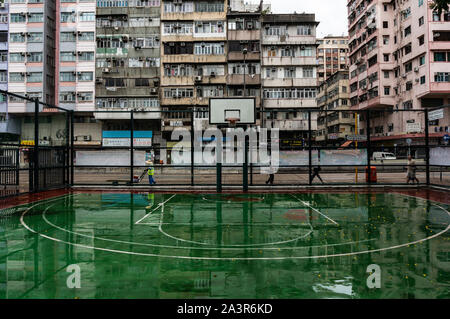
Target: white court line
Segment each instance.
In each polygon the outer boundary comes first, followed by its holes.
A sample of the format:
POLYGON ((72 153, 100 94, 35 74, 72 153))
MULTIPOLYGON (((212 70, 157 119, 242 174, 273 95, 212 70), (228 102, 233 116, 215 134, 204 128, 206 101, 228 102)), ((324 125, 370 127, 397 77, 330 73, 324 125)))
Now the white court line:
POLYGON ((295 196, 296 195, 290 194, 293 197, 299 201, 304 205, 310 208, 314 211, 318 213, 330 221, 338 226, 340 225, 335 221, 324 214, 312 206, 310 203, 303 201, 295 196))
POLYGON ((176 194, 172 196, 169 199, 162 203, 159 203, 157 207, 143 217, 134 224, 137 225, 143 220, 155 211, 162 207, 163 210, 164 208, 164 204, 165 204, 176 196, 176 194))
MULTIPOLYGON (((246 250, 275 250, 279 251, 284 250, 297 250, 315 248, 319 248, 339 246, 343 246, 347 245, 356 244, 368 242, 376 240, 376 238, 358 241, 354 241, 334 244, 316 245, 309 246, 291 247, 265 247, 245 248, 241 248, 233 247, 235 248, 225 247, 207 247, 177 246, 163 245, 147 243, 142 243, 136 242, 124 241, 93 236, 82 233, 75 232, 61 227, 49 221, 46 216, 46 212, 53 206, 57 204, 53 204, 45 209, 42 215, 45 222, 49 225, 55 228, 64 232, 91 239, 112 242, 127 244, 131 244, 139 246, 144 246, 162 248, 176 249, 199 250, 227 250, 231 251, 235 250, 239 251, 246 250)), ((144 223, 139 225, 145 225, 144 223)))
MULTIPOLYGON (((309 232, 303 235, 290 240, 275 242, 267 243, 263 243, 247 245, 227 245, 224 247, 259 247, 272 245, 276 245, 294 242, 307 237, 308 236, 313 232, 313 227, 309 224, 310 228, 309 232)), ((163 225, 164 211, 162 211, 160 221, 159 227, 158 228, 161 233, 166 236, 174 240, 188 243, 207 246, 212 244, 208 243, 193 241, 188 240, 173 236, 164 231, 162 228, 163 225)))
MULTIPOLYGON (((24 211, 20 219, 21 224, 28 230, 33 233, 35 233, 44 238, 69 245, 79 247, 122 254, 142 256, 153 257, 158 257, 176 259, 201 260, 214 260, 221 261, 226 260, 230 261, 243 260, 286 260, 293 259, 297 260, 304 259, 319 259, 335 257, 345 257, 391 250, 418 244, 422 243, 440 236, 450 230, 450 223, 446 228, 446 229, 429 237, 409 243, 377 249, 356 252, 337 254, 310 256, 300 256, 278 257, 239 257, 235 258, 229 257, 200 257, 184 256, 162 255, 143 253, 139 253, 127 251, 116 250, 96 247, 73 243, 54 238, 40 233, 29 227, 24 221, 24 215, 37 204, 24 211)), ((438 205, 433 205, 445 211, 450 217, 450 212, 438 205)))

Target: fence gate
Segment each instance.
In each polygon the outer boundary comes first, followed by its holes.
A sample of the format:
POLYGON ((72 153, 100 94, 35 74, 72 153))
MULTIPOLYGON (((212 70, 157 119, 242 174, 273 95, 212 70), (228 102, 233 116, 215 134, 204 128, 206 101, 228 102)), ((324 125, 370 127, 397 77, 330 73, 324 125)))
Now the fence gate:
POLYGON ((38 162, 37 168, 35 162, 31 162, 29 174, 30 183, 34 192, 58 188, 63 188, 67 186, 69 182, 68 179, 67 161, 68 151, 66 147, 39 147, 38 152, 38 162))
POLYGON ((19 174, 20 170, 19 163, 19 147, 9 146, 0 146, 0 197, 7 196, 8 194, 12 194, 18 192, 19 182, 19 174))

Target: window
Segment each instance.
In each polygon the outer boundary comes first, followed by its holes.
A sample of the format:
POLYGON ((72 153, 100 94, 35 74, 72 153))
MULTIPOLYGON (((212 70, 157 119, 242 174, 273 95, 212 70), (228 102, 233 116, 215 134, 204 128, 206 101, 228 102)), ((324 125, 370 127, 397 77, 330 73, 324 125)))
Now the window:
POLYGON ((71 12, 61 12, 61 21, 62 23, 66 23, 75 22, 75 14, 71 12))
POLYGON ((75 102, 76 100, 76 96, 75 92, 61 92, 59 96, 59 101, 62 103, 68 103, 75 102))
POLYGON ((43 53, 41 52, 31 52, 30 54, 29 52, 28 59, 27 57, 28 62, 33 63, 38 63, 42 62, 43 53))
POLYGON ((420 84, 425 84, 426 82, 426 76, 422 76, 421 78, 420 76, 420 84))
POLYGON ((201 22, 196 22, 195 25, 194 33, 197 34, 212 34, 223 33, 225 32, 225 28, 224 26, 225 22, 219 21, 205 21, 201 22))
POLYGON ((25 60, 25 54, 21 53, 10 53, 10 59, 9 59, 11 63, 20 62, 24 62, 25 60))
POLYGON ((313 78, 314 76, 314 68, 310 67, 303 67, 303 78, 313 78))
POLYGON ((264 89, 264 97, 267 99, 296 99, 300 98, 311 99, 315 99, 317 94, 317 88, 275 88, 271 89, 264 89))
POLYGON ((424 0, 418 0, 418 5, 420 8, 423 4, 424 0))
POLYGON ((95 21, 95 12, 81 12, 80 15, 80 22, 91 21, 95 21))
POLYGON ((310 25, 301 25, 297 27, 297 35, 313 35, 312 28, 312 26, 310 25))
POLYGON ((221 55, 225 54, 225 44, 222 42, 218 43, 195 43, 194 48, 194 54, 197 55, 221 55))
POLYGON ((383 38, 383 43, 384 45, 388 45, 389 43, 389 36, 388 35, 384 35, 383 38))
POLYGON ((93 101, 93 92, 78 92, 77 97, 78 95, 78 101, 81 102, 88 102, 93 101))
POLYGON ((78 80, 81 81, 93 81, 93 72, 79 72, 78 75, 78 80))
POLYGON ((26 18, 25 14, 21 13, 11 13, 10 23, 22 23, 26 22, 26 18))
POLYGON ((392 88, 388 87, 384 87, 384 95, 390 95, 390 89, 392 88))
POLYGON ((383 28, 387 29, 388 27, 388 21, 383 21, 383 28))
POLYGON ((80 33, 79 34, 79 41, 94 41, 94 32, 82 32, 80 33))
POLYGON ((14 42, 18 43, 18 42, 22 43, 25 42, 25 33, 10 33, 10 42, 14 42))
POLYGON ((384 71, 384 77, 385 79, 389 79, 390 75, 390 72, 388 71, 384 71))
POLYGON ((60 41, 63 42, 75 42, 76 40, 76 36, 74 32, 61 32, 60 37, 60 41))
POLYGON ((424 23, 424 17, 423 16, 419 18, 419 26, 422 26, 424 23))
POLYGON ((413 85, 412 82, 411 83, 410 81, 406 83, 406 91, 410 91, 411 90, 413 85))
POLYGON ((423 35, 418 38, 419 46, 422 46, 424 43, 424 35, 423 35))
POLYGON ((29 13, 28 23, 37 23, 44 22, 43 13, 29 13))
POLYGON ((433 21, 436 22, 441 21, 441 17, 440 16, 437 12, 433 12, 433 21))
POLYGON ((63 82, 74 82, 76 81, 76 77, 75 72, 60 72, 60 81, 63 82))
POLYGON ((43 73, 41 72, 31 72, 27 74, 27 82, 31 83, 35 83, 42 82, 43 78, 43 73))
POLYGON ((449 82, 449 78, 450 72, 439 72, 435 73, 435 82, 449 82))
POLYGON ((148 87, 150 86, 150 82, 149 79, 145 78, 137 78, 139 79, 135 79, 135 86, 138 87, 148 87))
POLYGON ((76 60, 75 52, 61 52, 60 56, 61 58, 61 62, 75 62, 76 60))
POLYGON ((12 72, 9 75, 9 82, 24 82, 24 73, 12 72))
POLYGON ((434 52, 434 61, 437 62, 446 62, 447 54, 446 52, 434 52))
POLYGON ((412 52, 412 48, 411 44, 409 44, 405 46, 404 49, 404 54, 406 55, 412 52))
POLYGON ((315 56, 315 48, 311 47, 301 47, 300 50, 300 56, 303 57, 311 57, 315 56))
POLYGON ((294 68, 284 68, 284 77, 287 78, 295 78, 296 76, 296 69, 294 68))
POLYGON ((384 60, 384 62, 389 62, 389 54, 383 54, 384 60))
POLYGON ((412 70, 412 62, 408 62, 410 63, 406 63, 405 66, 405 73, 411 72, 412 70))
POLYGON ((411 33, 411 26, 409 26, 405 28, 404 32, 404 36, 406 37, 410 35, 411 33))
POLYGON ((420 57, 419 60, 419 65, 421 66, 425 64, 425 55, 424 55, 420 57))
POLYGON ((94 61, 94 52, 80 52, 79 57, 79 61, 94 61))

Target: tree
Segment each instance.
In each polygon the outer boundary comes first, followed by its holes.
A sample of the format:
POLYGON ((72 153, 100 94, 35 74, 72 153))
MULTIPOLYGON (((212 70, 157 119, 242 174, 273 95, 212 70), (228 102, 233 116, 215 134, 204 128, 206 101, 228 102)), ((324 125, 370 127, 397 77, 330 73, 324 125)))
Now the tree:
POLYGON ((448 12, 449 12, 449 10, 450 0, 435 0, 430 4, 430 8, 432 9, 440 15, 441 15, 443 11, 448 12))

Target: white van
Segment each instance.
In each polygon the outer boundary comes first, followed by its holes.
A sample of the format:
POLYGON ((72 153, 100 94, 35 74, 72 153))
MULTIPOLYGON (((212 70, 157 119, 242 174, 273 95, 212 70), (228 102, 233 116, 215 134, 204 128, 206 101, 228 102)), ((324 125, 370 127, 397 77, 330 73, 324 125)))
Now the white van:
POLYGON ((393 153, 381 152, 374 152, 373 155, 373 160, 395 160, 397 159, 395 155, 393 153))

